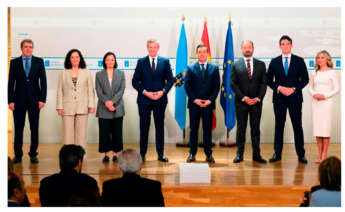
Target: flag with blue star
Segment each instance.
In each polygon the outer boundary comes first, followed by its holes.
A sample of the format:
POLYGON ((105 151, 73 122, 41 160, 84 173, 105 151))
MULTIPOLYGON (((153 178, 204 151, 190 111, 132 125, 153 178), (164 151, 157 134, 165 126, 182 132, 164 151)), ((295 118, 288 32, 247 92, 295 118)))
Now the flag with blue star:
POLYGON ((223 72, 221 88, 220 102, 222 107, 224 111, 224 117, 226 127, 228 131, 232 131, 230 130, 235 126, 236 122, 236 115, 235 102, 234 93, 230 85, 231 68, 234 61, 233 41, 231 25, 231 21, 229 21, 228 24, 228 28, 226 38, 225 49, 223 67, 223 72))

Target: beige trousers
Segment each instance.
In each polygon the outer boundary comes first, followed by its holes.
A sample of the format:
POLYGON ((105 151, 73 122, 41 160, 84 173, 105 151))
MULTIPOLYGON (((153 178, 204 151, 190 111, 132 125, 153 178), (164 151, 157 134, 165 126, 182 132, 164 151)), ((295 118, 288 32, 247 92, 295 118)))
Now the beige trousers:
POLYGON ((64 131, 63 136, 64 144, 73 144, 82 146, 85 150, 86 152, 87 134, 88 114, 78 114, 76 115, 64 115, 63 118, 63 129, 64 131))

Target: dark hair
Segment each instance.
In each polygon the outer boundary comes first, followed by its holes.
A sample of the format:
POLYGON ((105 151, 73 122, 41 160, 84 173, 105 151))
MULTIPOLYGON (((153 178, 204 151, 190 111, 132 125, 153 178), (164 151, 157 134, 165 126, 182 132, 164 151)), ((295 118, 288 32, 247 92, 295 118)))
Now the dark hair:
POLYGON ((284 40, 288 40, 292 45, 292 40, 288 35, 284 35, 280 38, 279 43, 279 45, 281 45, 281 41, 284 40))
POLYGON ((208 51, 208 47, 207 46, 203 44, 199 44, 196 48, 196 51, 197 53, 199 48, 203 48, 204 46, 208 51))
POLYGON ((82 187, 78 187, 71 193, 66 206, 79 207, 94 207, 101 206, 101 202, 99 193, 95 190, 90 188, 82 187))
POLYGON ((118 67, 117 60, 116 59, 116 55, 112 52, 108 52, 104 55, 102 65, 103 63, 103 67, 106 71, 106 66, 105 62, 106 58, 110 55, 114 56, 115 62, 114 69, 118 67))
POLYGON ((59 155, 60 169, 63 170, 69 170, 73 169, 78 165, 79 161, 83 161, 83 158, 85 154, 85 150, 81 146, 72 144, 68 145, 64 145, 61 149, 59 155))
POLYGON ((65 58, 64 64, 64 68, 67 69, 71 69, 72 67, 71 61, 70 60, 72 53, 77 52, 79 55, 80 59, 79 68, 85 69, 86 68, 86 64, 84 59, 81 53, 78 49, 71 49, 67 54, 65 58))
POLYGON ((11 198, 14 194, 14 190, 17 189, 21 191, 23 191, 24 190, 22 182, 20 178, 17 174, 13 172, 9 172, 8 175, 8 198, 11 198))
POLYGON ((319 167, 319 174, 320 186, 325 189, 328 190, 335 190, 339 191, 341 186, 341 161, 336 157, 333 156, 329 157, 323 161, 321 163, 319 167))
POLYGON ((24 44, 24 43, 28 43, 32 44, 33 47, 34 45, 34 44, 32 40, 30 39, 25 39, 21 41, 20 46, 22 49, 24 44))

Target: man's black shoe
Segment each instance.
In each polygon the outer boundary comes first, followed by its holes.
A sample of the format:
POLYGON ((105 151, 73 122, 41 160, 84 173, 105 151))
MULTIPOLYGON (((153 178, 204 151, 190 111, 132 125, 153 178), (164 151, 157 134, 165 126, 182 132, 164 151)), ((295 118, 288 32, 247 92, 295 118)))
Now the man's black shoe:
POLYGON ((281 156, 277 156, 275 153, 270 160, 269 158, 269 162, 271 163, 273 162, 280 161, 281 160, 281 156))
POLYGON ((186 162, 189 163, 195 161, 195 155, 190 154, 187 158, 186 162))
POLYGON ((215 163, 215 161, 212 155, 206 157, 206 162, 211 163, 215 163))
POLYGON ((300 157, 298 158, 299 162, 306 164, 308 163, 307 159, 303 156, 304 157, 300 157))
POLYGON ((13 159, 13 163, 18 163, 22 162, 22 158, 14 157, 13 159))
POLYGON ((243 157, 239 156, 236 156, 234 160, 233 159, 233 163, 239 163, 243 161, 243 157))
POLYGON ((260 163, 267 163, 267 161, 260 156, 258 157, 253 157, 253 161, 260 163))
POLYGON ((163 155, 164 156, 158 156, 158 160, 164 162, 168 162, 168 158, 167 157, 163 155))
POLYGON ((39 161, 37 157, 38 156, 34 156, 30 157, 31 164, 32 163, 39 163, 39 161))

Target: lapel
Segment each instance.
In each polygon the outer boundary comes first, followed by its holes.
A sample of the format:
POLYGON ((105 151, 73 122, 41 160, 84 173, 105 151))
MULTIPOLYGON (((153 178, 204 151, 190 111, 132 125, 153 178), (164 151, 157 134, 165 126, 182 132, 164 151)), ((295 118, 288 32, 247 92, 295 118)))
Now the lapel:
MULTIPOLYGON (((65 73, 67 76, 67 83, 71 86, 69 87, 74 87, 74 85, 72 81, 71 70, 72 69, 67 69, 66 68, 65 73)), ((78 80, 79 82, 79 79, 78 80)))
MULTIPOLYGON (((246 61, 245 62, 244 58, 240 58, 240 64, 239 62, 240 67, 240 71, 241 70, 243 71, 245 75, 248 80, 250 79, 248 75, 246 61)), ((251 72, 252 70, 252 77, 253 79, 254 71, 254 66, 255 68, 254 63, 254 57, 253 60, 253 66, 251 72)))
POLYGON ((201 71, 200 64, 201 63, 197 62, 195 64, 195 71, 196 73, 195 74, 201 78, 202 76, 201 75, 201 71))
POLYGON ((34 71, 35 70, 37 69, 33 68, 36 64, 34 56, 32 56, 31 61, 31 63, 29 75, 28 77, 30 78, 30 75, 31 77, 34 71))
MULTIPOLYGON (((280 73, 281 71, 282 76, 286 77, 283 63, 282 60, 283 62, 283 55, 280 55, 279 60, 278 58, 278 62, 280 69, 280 73)), ((291 61, 290 62, 291 64, 291 61)))
MULTIPOLYGON (((111 86, 108 79, 107 72, 108 71, 104 70, 102 71, 102 75, 101 75, 103 79, 102 79, 105 83, 106 89, 109 90, 111 89, 111 86)), ((113 81, 114 79, 114 73, 113 75, 113 81)))
POLYGON ((151 76, 153 72, 150 61, 149 56, 146 56, 145 61, 145 66, 146 66, 145 70, 147 70, 147 74, 148 72, 151 76))
POLYGON ((112 96, 114 92, 117 88, 116 84, 117 86, 118 84, 119 77, 119 73, 118 69, 114 69, 114 71, 112 79, 112 88, 111 86, 112 92, 112 96))
POLYGON ((157 57, 156 73, 157 72, 160 70, 161 70, 162 62, 160 57, 158 56, 157 57))
POLYGON ((26 76, 23 63, 23 56, 20 56, 19 65, 20 69, 25 77, 26 77, 26 76))
POLYGON ((256 69, 257 65, 257 61, 254 57, 253 59, 253 63, 252 74, 252 79, 254 79, 254 78, 257 74, 257 70, 256 69))

